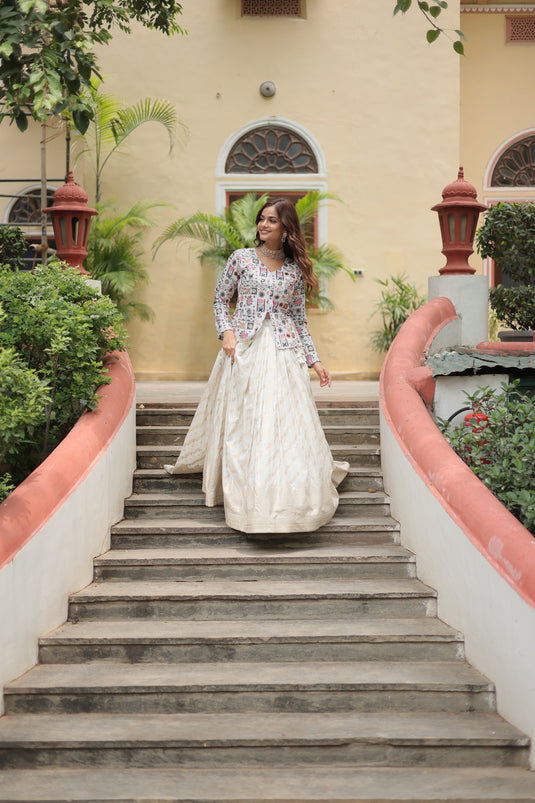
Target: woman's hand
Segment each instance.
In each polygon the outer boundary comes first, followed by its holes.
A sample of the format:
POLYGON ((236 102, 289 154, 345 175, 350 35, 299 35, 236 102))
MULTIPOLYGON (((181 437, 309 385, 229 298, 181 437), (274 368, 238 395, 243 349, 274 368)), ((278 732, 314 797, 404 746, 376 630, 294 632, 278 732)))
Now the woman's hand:
POLYGON ((231 365, 234 361, 235 350, 236 344, 236 337, 233 330, 229 329, 224 331, 222 337, 222 347, 227 355, 227 356, 231 358, 231 365))
POLYGON ((318 361, 319 362, 314 363, 312 367, 317 374, 319 378, 320 382, 320 387, 331 386, 331 377, 329 371, 324 367, 322 363, 318 361))

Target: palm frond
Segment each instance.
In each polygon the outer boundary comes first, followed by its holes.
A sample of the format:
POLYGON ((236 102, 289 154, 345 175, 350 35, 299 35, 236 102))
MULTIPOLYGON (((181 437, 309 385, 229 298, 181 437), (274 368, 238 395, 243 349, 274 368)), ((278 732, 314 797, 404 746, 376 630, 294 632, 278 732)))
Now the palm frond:
POLYGON ((110 123, 116 147, 120 146, 127 136, 140 126, 150 122, 158 123, 166 129, 169 141, 169 152, 171 153, 174 145, 177 129, 180 124, 178 120, 175 107, 167 100, 145 98, 126 108, 119 108, 115 117, 110 123))
POLYGON ((254 242, 257 230, 256 225, 256 218, 260 210, 269 199, 269 195, 264 194, 259 197, 254 193, 248 193, 232 203, 229 208, 228 213, 229 220, 231 224, 237 231, 242 239, 245 246, 252 246, 254 242))
POLYGON ((326 244, 324 244, 315 249, 309 249, 309 256, 312 262, 314 271, 319 278, 329 278, 333 276, 340 270, 346 272, 354 282, 355 278, 353 271, 349 267, 344 264, 344 256, 335 248, 326 244))
POLYGON ((307 223, 313 219, 317 212, 319 206, 321 202, 329 200, 335 200, 341 202, 341 198, 335 194, 318 190, 312 190, 296 202, 295 207, 303 229, 307 223))
POLYGON ((207 248, 203 249, 199 257, 201 265, 211 264, 215 264, 219 270, 223 268, 234 249, 233 249, 226 243, 212 248, 207 248))
POLYGON ((144 303, 131 298, 130 300, 117 302, 118 309, 125 321, 129 321, 134 315, 144 321, 153 321, 155 317, 155 314, 151 307, 144 303))
POLYGON ((319 309, 326 310, 334 310, 334 305, 331 300, 320 292, 315 293, 310 293, 307 297, 308 302, 319 309))
POLYGON ((195 240, 211 248, 220 247, 222 241, 227 243, 232 251, 243 247, 243 243, 237 231, 224 219, 218 216, 202 212, 198 212, 190 216, 178 220, 168 226, 157 239, 154 244, 154 253, 155 255, 163 243, 172 239, 186 239, 195 240))
POLYGON ((130 209, 123 213, 109 214, 114 212, 115 208, 112 201, 102 205, 97 206, 99 213, 96 219, 94 226, 92 226, 94 236, 105 238, 110 237, 116 233, 122 232, 124 228, 143 229, 151 227, 155 225, 155 221, 147 215, 148 210, 158 207, 169 205, 162 202, 138 201, 130 209))
POLYGON ((97 145, 100 152, 104 146, 112 147, 115 143, 115 139, 112 127, 112 123, 116 118, 121 105, 118 97, 110 93, 100 92, 101 80, 93 75, 91 82, 88 101, 93 111, 94 116, 86 132, 82 134, 74 127, 71 134, 73 142, 76 146, 75 165, 83 154, 87 154, 94 164, 95 159, 94 152, 97 145))

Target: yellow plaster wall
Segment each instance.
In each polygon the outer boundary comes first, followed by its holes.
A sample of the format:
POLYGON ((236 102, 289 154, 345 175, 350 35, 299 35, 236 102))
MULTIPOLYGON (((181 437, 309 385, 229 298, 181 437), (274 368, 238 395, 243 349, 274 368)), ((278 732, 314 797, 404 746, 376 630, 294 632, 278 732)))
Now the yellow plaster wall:
MULTIPOLYGON (((459 160, 459 61, 447 39, 428 46, 425 40, 426 24, 418 13, 392 17, 392 0, 308 0, 307 19, 240 18, 238 0, 185 0, 182 20, 189 36, 168 38, 140 28, 131 38, 118 34, 100 56, 107 89, 130 102, 146 96, 171 99, 190 133, 169 158, 165 133, 154 126, 138 132, 130 139, 130 157, 111 163, 104 180, 105 197, 116 197, 122 207, 140 198, 158 199, 174 206, 157 210, 158 227, 147 240, 148 246, 161 228, 176 218, 200 210, 215 213, 216 159, 227 137, 251 121, 268 115, 286 117, 309 129, 321 145, 326 159, 329 191, 340 195, 345 204, 331 204, 328 216, 328 241, 343 252, 351 269, 363 269, 364 275, 353 283, 343 274, 331 281, 329 291, 336 308, 334 312, 310 315, 310 326, 321 356, 334 375, 363 378, 378 375, 382 358, 371 350, 367 336, 377 321, 368 319, 381 290, 374 280, 405 270, 424 292, 428 276, 444 264, 436 215, 429 208, 440 200, 442 188, 456 177, 459 160), (258 86, 267 79, 275 82, 278 94, 272 99, 261 98, 258 86)), ((186 244, 167 243, 149 265, 151 282, 140 295, 157 313, 154 323, 132 322, 130 350, 138 378, 193 379, 206 377, 219 347, 211 313, 215 271, 199 265, 196 253, 186 244)), ((90 174, 78 171, 76 179, 90 190, 90 174)), ((458 16, 452 5, 447 24, 459 28, 458 16)))

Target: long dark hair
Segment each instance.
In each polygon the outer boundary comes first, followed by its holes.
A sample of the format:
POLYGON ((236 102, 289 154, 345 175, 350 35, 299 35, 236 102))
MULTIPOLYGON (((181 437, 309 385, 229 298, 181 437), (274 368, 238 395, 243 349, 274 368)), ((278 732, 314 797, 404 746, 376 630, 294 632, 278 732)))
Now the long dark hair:
MULTIPOLYGON (((286 256, 291 257, 299 266, 302 272, 307 292, 312 292, 318 289, 318 279, 313 270, 312 263, 307 253, 305 240, 297 213, 294 206, 288 199, 282 198, 268 200, 259 211, 256 218, 257 226, 264 210, 268 207, 274 207, 287 235, 283 245, 286 256)), ((256 245, 260 246, 262 242, 257 229, 255 240, 256 245)))

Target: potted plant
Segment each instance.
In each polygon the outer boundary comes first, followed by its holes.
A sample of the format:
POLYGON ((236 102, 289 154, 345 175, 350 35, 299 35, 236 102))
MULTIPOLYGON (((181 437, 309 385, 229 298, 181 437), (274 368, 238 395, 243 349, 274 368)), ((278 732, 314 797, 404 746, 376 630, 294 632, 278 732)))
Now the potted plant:
POLYGON ((484 222, 476 234, 476 246, 480 256, 492 258, 501 273, 501 283, 490 290, 489 298, 490 304, 498 319, 511 328, 512 332, 498 332, 500 340, 532 340, 535 327, 535 203, 512 203, 500 202, 486 211, 484 222))

